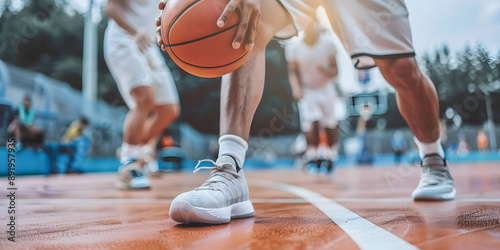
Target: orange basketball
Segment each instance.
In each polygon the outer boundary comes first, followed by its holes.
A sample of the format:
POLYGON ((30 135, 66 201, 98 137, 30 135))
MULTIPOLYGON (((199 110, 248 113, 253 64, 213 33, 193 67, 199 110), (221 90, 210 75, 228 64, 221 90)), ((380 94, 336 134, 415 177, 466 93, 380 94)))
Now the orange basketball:
POLYGON ((167 52, 175 63, 184 70, 191 74, 202 77, 218 77, 231 72, 238 68, 245 62, 249 55, 249 52, 245 50, 243 45, 238 49, 233 49, 232 44, 239 22, 239 14, 234 13, 229 19, 223 28, 217 27, 217 21, 229 0, 170 0, 165 8, 162 15, 161 32, 162 38, 167 48, 167 52))

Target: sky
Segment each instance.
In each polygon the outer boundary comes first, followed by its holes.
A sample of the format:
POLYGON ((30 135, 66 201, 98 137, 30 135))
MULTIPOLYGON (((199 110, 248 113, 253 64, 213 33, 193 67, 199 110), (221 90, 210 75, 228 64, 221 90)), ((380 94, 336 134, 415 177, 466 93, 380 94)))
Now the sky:
POLYGON ((414 45, 417 54, 421 54, 426 52, 431 51, 444 44, 448 44, 452 51, 462 50, 466 44, 473 45, 480 43, 495 56, 500 50, 500 0, 405 0, 410 14, 410 22, 412 29, 414 45))

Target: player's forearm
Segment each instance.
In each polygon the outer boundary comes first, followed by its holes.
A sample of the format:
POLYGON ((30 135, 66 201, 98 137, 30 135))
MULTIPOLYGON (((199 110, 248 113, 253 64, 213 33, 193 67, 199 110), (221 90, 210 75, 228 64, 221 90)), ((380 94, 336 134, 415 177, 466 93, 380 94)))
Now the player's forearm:
POLYGON ((109 2, 106 6, 105 11, 106 16, 109 18, 113 19, 117 24, 131 35, 133 36, 137 34, 137 32, 133 27, 128 21, 125 16, 121 7, 119 4, 113 2, 109 2))
POLYGON ((300 74, 298 70, 298 66, 296 62, 291 62, 293 63, 289 63, 289 74, 290 82, 292 85, 292 87, 302 88, 303 85, 301 81, 300 74))
POLYGON ((290 73, 289 76, 290 84, 292 88, 292 90, 296 89, 300 89, 301 87, 300 81, 297 77, 296 74, 292 73, 290 73))
POLYGON ((303 85, 298 74, 295 70, 292 70, 289 75, 290 80, 290 84, 291 84, 293 88, 301 89, 303 85))

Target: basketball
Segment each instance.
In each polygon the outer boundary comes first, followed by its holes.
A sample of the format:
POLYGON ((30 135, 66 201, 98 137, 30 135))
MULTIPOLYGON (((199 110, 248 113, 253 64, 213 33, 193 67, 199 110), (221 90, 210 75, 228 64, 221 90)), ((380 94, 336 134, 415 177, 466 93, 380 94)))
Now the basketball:
POLYGON ((235 70, 241 66, 248 57, 249 52, 245 50, 243 45, 238 49, 233 49, 232 44, 239 22, 239 14, 234 14, 227 20, 226 25, 222 28, 217 27, 217 21, 229 0, 171 0, 167 5, 162 14, 161 32, 162 38, 167 48, 167 52, 175 63, 184 70, 189 73, 197 76, 209 78, 222 76, 235 70))

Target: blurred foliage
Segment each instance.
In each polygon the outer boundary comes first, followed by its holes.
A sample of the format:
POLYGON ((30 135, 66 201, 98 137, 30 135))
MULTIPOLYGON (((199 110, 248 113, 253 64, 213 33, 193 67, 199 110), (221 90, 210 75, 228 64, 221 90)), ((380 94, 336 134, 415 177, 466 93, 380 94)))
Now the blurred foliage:
MULTIPOLYGON (((84 16, 71 8, 67 0, 24 0, 24 7, 20 10, 13 12, 12 0, 5 0, 5 6, 0 21, 0 59, 12 64, 31 70, 39 72, 53 78, 66 82, 76 89, 82 90, 82 65, 84 16)), ((118 104, 123 103, 115 83, 111 76, 104 60, 102 47, 104 31, 107 24, 107 20, 102 20, 98 25, 98 96, 110 103, 118 104)))
MULTIPOLYGON (((429 77, 436 87, 438 94, 440 106, 440 115, 441 119, 445 120, 445 111, 449 108, 453 109, 463 118, 463 123, 470 124, 480 125, 484 124, 487 119, 486 106, 483 89, 487 89, 491 91, 492 106, 494 119, 496 123, 500 123, 500 52, 495 56, 490 55, 481 45, 477 45, 473 48, 466 46, 463 50, 453 55, 448 47, 445 45, 431 53, 425 54, 419 61, 421 68, 429 77)), ((388 109, 387 114, 376 116, 366 124, 370 128, 375 128, 379 119, 385 119, 388 128, 407 127, 407 123, 398 111, 397 103, 395 94, 388 94, 388 109)), ((349 118, 349 122, 355 122, 357 118, 349 118)))
POLYGON ((484 98, 485 90, 491 92, 493 115, 496 122, 500 122, 500 82, 500 52, 496 55, 490 55, 486 49, 479 44, 473 48, 467 46, 461 51, 454 55, 451 55, 449 48, 444 46, 433 53, 424 55, 420 63, 429 77, 434 82, 439 96, 440 104, 440 113, 442 118, 446 109, 452 108, 461 115, 465 123, 474 124, 482 124, 487 120, 486 105, 484 98))

